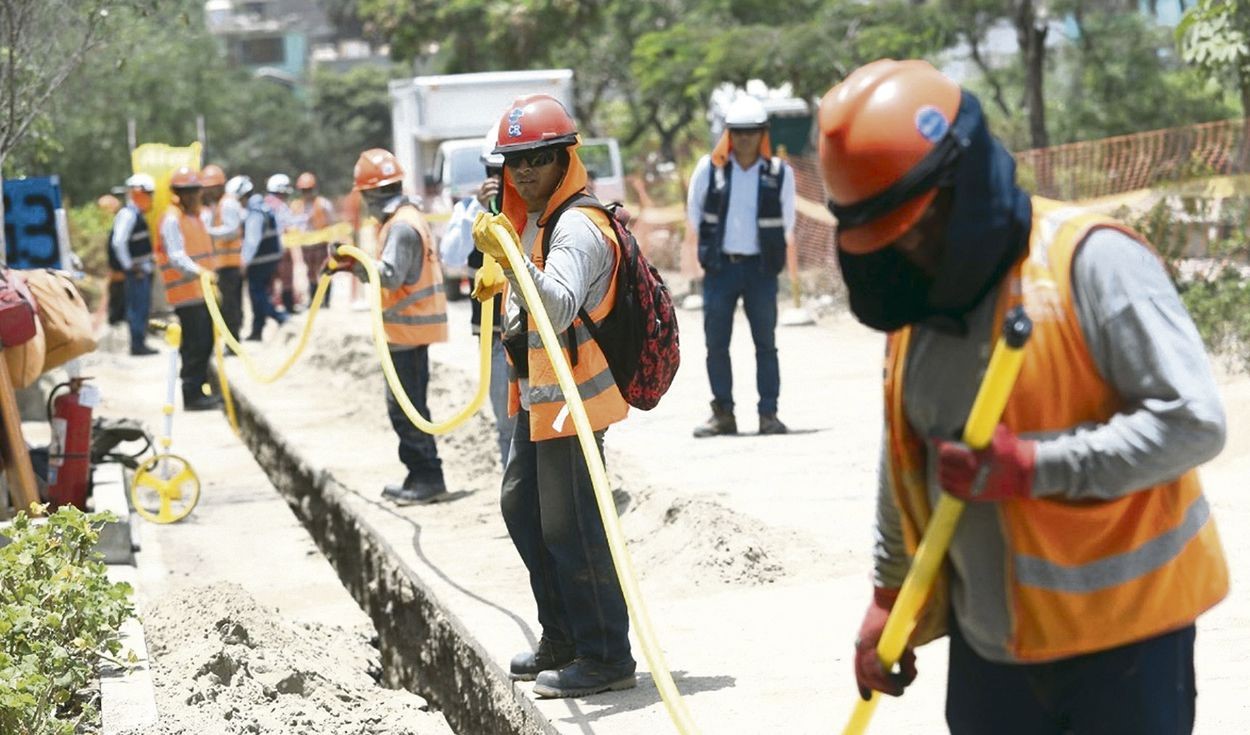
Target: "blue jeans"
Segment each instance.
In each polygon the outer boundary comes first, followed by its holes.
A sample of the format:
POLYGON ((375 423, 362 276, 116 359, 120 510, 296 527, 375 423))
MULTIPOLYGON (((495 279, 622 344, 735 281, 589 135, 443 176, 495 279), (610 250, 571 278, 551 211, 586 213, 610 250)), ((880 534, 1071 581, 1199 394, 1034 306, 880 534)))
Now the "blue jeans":
POLYGON ((946 718, 952 735, 1009 734, 1016 735, 1184 735, 1193 731, 1196 691, 1193 659, 1195 626, 1104 651, 1038 664, 1000 664, 985 660, 972 650, 953 623, 951 632, 946 718))
POLYGON ((248 290, 252 309, 252 319, 251 338, 258 339, 262 336, 266 318, 271 318, 279 324, 285 323, 287 315, 279 312, 273 305, 269 295, 269 287, 273 279, 277 266, 276 262, 249 265, 247 269, 248 290))
POLYGON ((777 414, 780 379, 775 334, 777 319, 778 278, 775 274, 764 272, 759 256, 750 256, 735 263, 725 259, 720 269, 705 273, 703 284, 703 304, 705 337, 707 354, 706 365, 713 396, 717 404, 729 410, 733 409, 733 375, 729 349, 731 340, 736 306, 741 297, 756 350, 756 381, 759 398, 758 413, 764 415, 777 414))
POLYGON ((130 349, 134 351, 144 347, 146 340, 146 330, 150 312, 152 284, 152 278, 151 274, 127 272, 125 278, 125 312, 130 334, 130 349))
MULTIPOLYGON (((633 662, 628 637, 628 613, 598 511, 586 462, 576 436, 531 442, 529 412, 522 411, 517 414, 509 462, 504 473, 500 506, 508 532, 528 571, 543 636, 556 643, 573 643, 576 655, 611 664, 633 662)), ((602 431, 594 434, 602 458, 602 431)))
MULTIPOLYGON (((434 437, 416 428, 404 412, 388 384, 386 388, 386 403, 388 416, 399 440, 398 457, 407 469, 406 484, 414 481, 443 482, 443 474, 434 437)), ((402 389, 422 417, 429 421, 430 413, 427 403, 429 376, 428 346, 420 346, 390 352, 402 389)))
POLYGON ((492 348, 491 377, 489 387, 489 396, 495 418, 502 467, 507 468, 508 456, 514 430, 515 418, 508 415, 508 367, 506 361, 506 352, 502 344, 499 333, 495 332, 492 339, 492 348))

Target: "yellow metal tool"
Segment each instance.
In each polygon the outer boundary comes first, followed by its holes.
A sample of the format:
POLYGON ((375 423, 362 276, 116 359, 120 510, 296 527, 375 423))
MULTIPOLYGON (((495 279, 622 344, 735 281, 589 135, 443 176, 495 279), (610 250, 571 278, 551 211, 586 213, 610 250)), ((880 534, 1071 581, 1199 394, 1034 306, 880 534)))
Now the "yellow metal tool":
MULTIPOLYGON (((902 656, 947 551, 965 503, 943 492, 919 545, 910 569, 887 621, 877 647, 877 653, 884 669, 890 672, 902 656)), ((1032 332, 1032 324, 1022 307, 1014 307, 1004 318, 1001 336, 996 345, 965 425, 962 441, 974 450, 987 446, 1004 410, 1022 364, 1025 346, 1032 332)), ((868 702, 860 699, 842 735, 857 735, 864 733, 881 695, 874 691, 868 702)))

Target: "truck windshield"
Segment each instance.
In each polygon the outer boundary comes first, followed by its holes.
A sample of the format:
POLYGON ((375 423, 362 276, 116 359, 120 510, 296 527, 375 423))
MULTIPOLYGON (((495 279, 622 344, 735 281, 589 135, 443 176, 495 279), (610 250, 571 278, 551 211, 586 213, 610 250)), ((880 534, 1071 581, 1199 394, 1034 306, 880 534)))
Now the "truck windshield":
POLYGON ((602 143, 589 143, 581 146, 578 150, 578 154, 591 178, 596 179, 609 178, 616 175, 613 169, 609 145, 602 143))
POLYGON ((485 178, 485 169, 481 161, 479 147, 454 149, 449 152, 450 166, 450 182, 446 182, 454 189, 475 188, 485 178))

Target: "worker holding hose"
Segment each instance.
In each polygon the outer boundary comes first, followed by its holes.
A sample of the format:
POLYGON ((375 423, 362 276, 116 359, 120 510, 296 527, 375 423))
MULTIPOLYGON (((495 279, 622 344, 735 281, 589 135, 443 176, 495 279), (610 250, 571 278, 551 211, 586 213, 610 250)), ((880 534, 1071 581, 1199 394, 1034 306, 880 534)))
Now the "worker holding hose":
POLYGON ((1026 194, 1016 183, 1013 158, 989 132, 977 98, 924 62, 881 60, 856 70, 823 98, 819 115, 821 167, 837 229, 837 251, 852 310, 869 327, 889 333, 885 379, 886 416, 877 504, 873 594, 855 645, 855 676, 864 699, 874 690, 898 696, 916 675, 915 654, 909 648, 894 671, 883 670, 875 647, 940 492, 968 501, 949 547, 947 574, 936 583, 910 643, 915 647, 947 632, 950 648, 946 718, 953 733, 1189 733, 1195 720, 1194 619, 1225 597, 1229 576, 1212 516, 1193 468, 1218 454, 1224 442, 1224 415, 1202 341, 1156 255, 1141 237, 1116 221, 1026 194), (1005 311, 1022 304, 1034 324, 1019 377, 989 446, 975 453, 957 442, 1005 311))
MULTIPOLYGON (((577 697, 635 686, 635 665, 628 637, 629 618, 593 490, 591 476, 551 362, 544 351, 535 318, 527 312, 518 283, 501 246, 486 233, 486 225, 500 224, 527 257, 525 265, 555 332, 564 336, 565 350, 602 458, 602 440, 607 427, 625 417, 628 409, 601 350, 583 320, 600 323, 613 307, 620 248, 607 214, 592 207, 570 206, 586 190, 587 172, 576 151, 581 142, 575 124, 563 106, 551 96, 538 94, 517 98, 500 121, 495 152, 504 156, 502 215, 480 214, 473 229, 476 246, 501 264, 512 294, 505 306, 504 342, 510 369, 510 410, 517 418, 502 488, 501 508, 509 534, 528 570, 542 634, 536 649, 516 655, 509 670, 515 680, 535 680, 534 694, 543 697, 577 697)), ((475 298, 490 299, 489 282, 504 287, 489 265, 478 272, 475 298)))

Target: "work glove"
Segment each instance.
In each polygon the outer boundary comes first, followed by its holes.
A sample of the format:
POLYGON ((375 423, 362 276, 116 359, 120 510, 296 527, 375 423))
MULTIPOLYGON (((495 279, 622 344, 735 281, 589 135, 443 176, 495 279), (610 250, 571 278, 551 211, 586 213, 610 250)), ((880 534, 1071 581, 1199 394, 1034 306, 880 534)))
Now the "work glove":
POLYGON ((1035 465, 1037 441, 1022 439, 1002 423, 996 427, 989 446, 976 452, 963 443, 939 440, 936 445, 939 456, 939 480, 944 490, 953 496, 966 501, 996 502, 1005 500, 1031 497, 1035 465))
POLYGON ((912 683, 917 676, 916 659, 913 649, 907 647, 899 660, 897 673, 885 671, 877 654, 877 647, 890 612, 897 598, 899 589, 874 588, 873 598, 866 611, 855 645, 854 669, 860 696, 865 701, 870 700, 872 690, 899 697, 906 687, 912 683))
POLYGON ((481 212, 476 216, 472 228, 472 234, 476 248, 484 254, 492 257, 502 265, 509 264, 502 245, 495 237, 493 225, 499 225, 503 227, 515 245, 520 249, 520 240, 510 220, 503 213, 492 215, 486 212, 481 212))
POLYGON ((471 297, 485 303, 504 291, 507 283, 502 267, 492 258, 486 257, 482 266, 476 270, 471 297))

